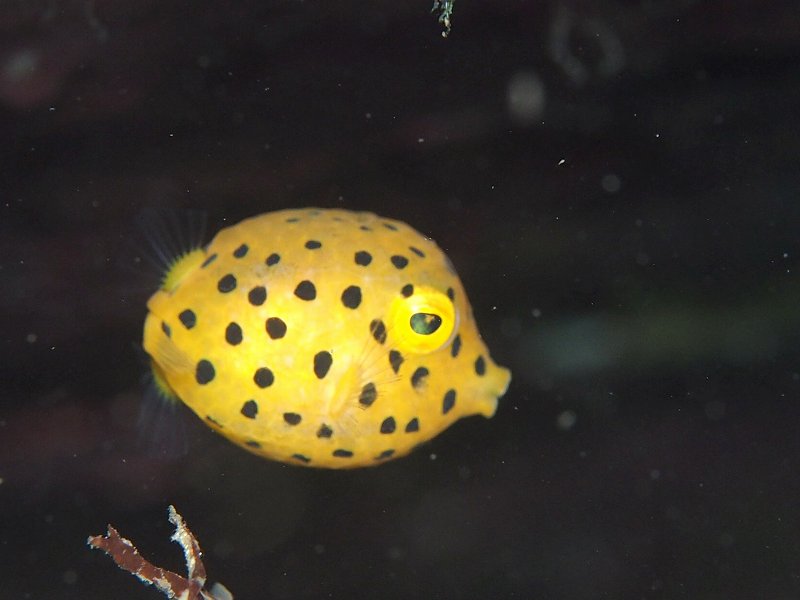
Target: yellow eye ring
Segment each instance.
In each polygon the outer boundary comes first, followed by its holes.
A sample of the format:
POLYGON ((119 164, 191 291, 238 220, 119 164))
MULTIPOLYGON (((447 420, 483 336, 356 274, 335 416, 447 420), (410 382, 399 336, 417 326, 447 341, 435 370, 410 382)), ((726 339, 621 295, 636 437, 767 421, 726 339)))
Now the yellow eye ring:
POLYGON ((398 297, 391 303, 389 315, 390 333, 399 350, 403 352, 422 354, 434 352, 448 343, 452 338, 458 324, 458 315, 452 302, 447 295, 433 288, 425 286, 417 286, 410 297, 398 297))

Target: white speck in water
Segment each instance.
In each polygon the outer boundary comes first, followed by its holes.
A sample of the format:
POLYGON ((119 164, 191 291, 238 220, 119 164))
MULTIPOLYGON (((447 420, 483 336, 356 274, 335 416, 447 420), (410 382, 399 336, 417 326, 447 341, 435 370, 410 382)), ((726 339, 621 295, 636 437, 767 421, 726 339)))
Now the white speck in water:
POLYGON ((542 316, 542 312, 541 309, 537 308, 533 308, 535 309, 532 309, 531 313, 534 318, 539 318, 542 316))
POLYGON ((437 455, 435 453, 431 453, 429 456, 429 457, 431 461, 435 461, 437 459, 437 455))
POLYGON ((560 166, 564 164, 565 164, 566 160, 562 158, 562 160, 561 158, 557 164, 560 166))
POLYGON ((32 344, 36 342, 38 338, 37 334, 32 332, 26 335, 26 342, 30 344, 32 344))

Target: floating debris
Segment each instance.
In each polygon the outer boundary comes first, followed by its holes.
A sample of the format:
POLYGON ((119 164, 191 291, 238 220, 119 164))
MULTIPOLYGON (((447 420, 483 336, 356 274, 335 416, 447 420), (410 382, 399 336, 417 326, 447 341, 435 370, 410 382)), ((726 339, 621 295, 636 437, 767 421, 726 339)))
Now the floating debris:
POLYGON ((117 530, 109 524, 106 536, 90 536, 87 541, 90 547, 103 550, 115 561, 120 568, 133 574, 146 584, 152 584, 169 598, 177 598, 181 600, 233 600, 232 594, 221 584, 217 583, 209 590, 205 590, 206 570, 201 558, 202 552, 196 539, 174 507, 170 505, 168 509, 169 520, 177 529, 170 539, 177 542, 183 549, 187 567, 188 579, 173 572, 157 567, 142 557, 131 541, 120 536, 117 530))
POLYGON ((454 3, 455 0, 434 0, 431 12, 439 11, 438 22, 442 24, 446 29, 442 32, 442 37, 447 38, 451 30, 451 20, 454 3))

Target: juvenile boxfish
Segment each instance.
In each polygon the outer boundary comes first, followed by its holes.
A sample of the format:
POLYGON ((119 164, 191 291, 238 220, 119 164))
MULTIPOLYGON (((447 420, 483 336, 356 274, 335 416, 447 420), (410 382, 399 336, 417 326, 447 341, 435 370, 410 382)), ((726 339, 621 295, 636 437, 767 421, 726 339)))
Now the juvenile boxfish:
POLYGON ((510 372, 493 362, 480 336, 465 291, 448 258, 433 241, 403 223, 369 213, 334 209, 292 209, 258 215, 221 230, 207 246, 195 248, 174 259, 159 289, 148 301, 143 341, 158 389, 166 396, 186 403, 208 426, 249 451, 268 459, 312 467, 347 468, 375 465, 407 454, 463 417, 479 414, 491 418, 510 381, 510 372))

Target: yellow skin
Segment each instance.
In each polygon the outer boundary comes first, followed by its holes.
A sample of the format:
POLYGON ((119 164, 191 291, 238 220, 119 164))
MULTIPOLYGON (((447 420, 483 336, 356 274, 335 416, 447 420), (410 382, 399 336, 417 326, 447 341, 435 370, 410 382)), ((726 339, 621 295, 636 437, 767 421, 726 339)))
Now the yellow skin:
POLYGON ((151 358, 157 384, 167 395, 179 398, 211 427, 245 449, 263 457, 292 464, 328 468, 349 468, 375 465, 407 454, 420 443, 430 440, 460 418, 477 414, 491 417, 510 380, 510 371, 493 363, 477 329, 464 289, 446 256, 433 242, 404 223, 367 213, 342 210, 304 209, 266 213, 221 230, 206 249, 197 249, 177 260, 148 304, 143 346, 151 358))

